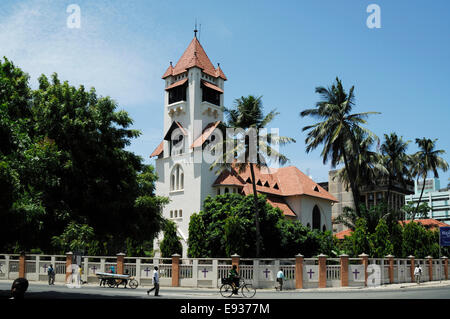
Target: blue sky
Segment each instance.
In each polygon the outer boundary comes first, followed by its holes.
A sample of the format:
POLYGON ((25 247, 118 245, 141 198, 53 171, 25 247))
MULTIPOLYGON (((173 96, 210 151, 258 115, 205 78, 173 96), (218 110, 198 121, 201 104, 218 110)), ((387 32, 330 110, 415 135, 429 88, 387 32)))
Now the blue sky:
MULTIPOLYGON (((31 75, 31 85, 36 86, 38 75, 56 73, 74 85, 94 86, 100 95, 110 95, 134 120, 134 127, 143 133, 129 148, 151 163, 148 157, 162 137, 163 101, 164 84, 161 78, 170 61, 176 62, 192 39, 195 18, 201 26, 200 40, 213 64, 219 62, 228 78, 225 88, 225 104, 231 107, 235 98, 248 94, 262 95, 266 111, 275 108, 281 113, 273 123, 273 127, 279 127, 282 135, 294 137, 298 142, 282 149, 291 160, 291 165, 295 165, 318 181, 327 181, 329 166, 321 164, 320 149, 306 155, 304 144, 305 135, 301 130, 310 120, 298 117, 300 111, 314 105, 318 98, 314 92, 315 86, 329 86, 338 75, 347 89, 355 84, 356 102, 355 112, 377 111, 383 114, 371 116, 367 127, 382 138, 384 133, 395 132, 411 142, 408 152, 415 152, 414 138, 419 137, 438 138, 437 147, 448 151, 444 158, 450 163, 450 141, 449 137, 450 103, 448 97, 450 86, 450 2, 446 1, 244 1, 85 1, 78 0, 62 1, 2 0, 0 4, 0 56, 6 56, 31 75), (81 29, 68 29, 66 23, 67 17, 66 8, 73 2, 81 7, 81 29), (370 29, 366 26, 367 6, 374 3, 381 7, 381 29, 370 29)), ((440 173, 441 185, 446 186, 450 172, 440 173)))

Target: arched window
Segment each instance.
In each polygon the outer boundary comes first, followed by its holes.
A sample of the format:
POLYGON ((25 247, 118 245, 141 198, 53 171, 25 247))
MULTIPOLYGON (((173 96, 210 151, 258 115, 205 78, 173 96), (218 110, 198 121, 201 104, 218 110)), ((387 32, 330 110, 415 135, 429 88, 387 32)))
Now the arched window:
POLYGON ((230 192, 229 191, 229 190, 226 186, 224 193, 225 191, 225 194, 230 192))
POLYGON ((322 230, 324 232, 327 230, 326 225, 323 225, 322 230))
POLYGON ((179 217, 178 216, 178 212, 179 211, 175 210, 175 218, 179 217))
POLYGON ((321 220, 320 215, 320 211, 317 205, 315 205, 313 209, 312 224, 313 229, 321 230, 320 229, 321 220))
POLYGON ((180 189, 184 189, 184 173, 181 173, 180 176, 180 189))
POLYGON ((173 218, 173 211, 171 209, 170 214, 170 218, 173 218))
POLYGON ((171 178, 171 182, 170 189, 172 191, 180 190, 184 189, 184 175, 183 170, 180 164, 177 164, 172 170, 171 178))
POLYGON ((170 189, 171 191, 175 190, 175 174, 172 174, 171 176, 171 180, 170 189))
POLYGON ((217 195, 220 195, 220 188, 218 188, 217 191, 217 195))
POLYGON ((182 215, 182 210, 180 208, 179 212, 179 216, 181 219, 182 215))
POLYGON ((310 228, 311 228, 311 227, 310 223, 307 223, 307 227, 310 228))

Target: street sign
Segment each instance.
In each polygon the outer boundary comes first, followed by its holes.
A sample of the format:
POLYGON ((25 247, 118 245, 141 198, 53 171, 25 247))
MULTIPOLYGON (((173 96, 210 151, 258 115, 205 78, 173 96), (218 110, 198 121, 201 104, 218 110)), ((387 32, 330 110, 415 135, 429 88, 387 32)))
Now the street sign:
POLYGON ((440 227, 440 246, 450 246, 450 226, 448 227, 440 227))

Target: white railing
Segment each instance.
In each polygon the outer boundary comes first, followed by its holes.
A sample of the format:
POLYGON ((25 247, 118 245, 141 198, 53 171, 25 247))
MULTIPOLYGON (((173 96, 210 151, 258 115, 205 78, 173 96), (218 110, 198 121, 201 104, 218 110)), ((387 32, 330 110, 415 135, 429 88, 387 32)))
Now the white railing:
POLYGON ((326 276, 327 280, 340 280, 341 268, 341 266, 339 265, 327 265, 326 269, 327 271, 327 272, 326 276))

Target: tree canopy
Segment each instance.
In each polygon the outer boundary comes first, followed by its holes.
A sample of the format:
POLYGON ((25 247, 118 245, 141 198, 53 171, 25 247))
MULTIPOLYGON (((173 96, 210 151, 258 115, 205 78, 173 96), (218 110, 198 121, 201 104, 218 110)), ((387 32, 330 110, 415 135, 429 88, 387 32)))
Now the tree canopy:
POLYGON ((160 229, 162 220, 160 209, 167 199, 154 196, 154 182, 156 178, 153 167, 144 165, 142 158, 126 150, 132 139, 137 138, 141 133, 130 128, 132 120, 125 111, 119 110, 116 102, 109 97, 98 96, 94 88, 88 91, 82 86, 75 88, 67 82, 61 82, 55 73, 50 79, 43 75, 39 79, 39 87, 35 90, 29 88, 29 76, 5 58, 0 64, 0 215, 9 224, 0 234, 0 245, 3 249, 16 251, 38 248, 47 252, 58 252, 70 248, 60 244, 62 239, 73 238, 73 233, 81 230, 90 235, 81 240, 93 239, 90 243, 81 244, 85 249, 97 243, 97 251, 115 253, 126 249, 126 241, 133 240, 137 242, 152 240, 160 229))

